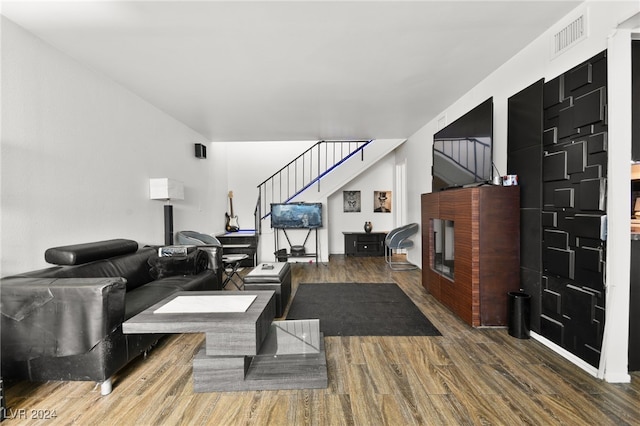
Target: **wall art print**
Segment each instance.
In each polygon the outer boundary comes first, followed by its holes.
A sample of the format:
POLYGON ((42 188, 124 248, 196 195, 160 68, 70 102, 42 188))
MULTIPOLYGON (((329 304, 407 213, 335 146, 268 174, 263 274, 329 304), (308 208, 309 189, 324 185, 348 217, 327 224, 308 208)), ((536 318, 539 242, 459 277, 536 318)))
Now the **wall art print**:
POLYGON ((343 210, 346 214, 346 212, 361 212, 361 191, 343 191, 343 210))
POLYGON ((378 212, 389 213, 391 212, 392 195, 392 191, 374 191, 374 212, 378 212))

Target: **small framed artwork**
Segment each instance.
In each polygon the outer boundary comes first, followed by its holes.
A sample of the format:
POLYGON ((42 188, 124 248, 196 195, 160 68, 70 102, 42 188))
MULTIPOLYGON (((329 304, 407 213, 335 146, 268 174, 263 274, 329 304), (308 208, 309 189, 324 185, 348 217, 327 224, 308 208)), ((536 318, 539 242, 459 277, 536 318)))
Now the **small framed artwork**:
POLYGON ((361 212, 361 191, 343 191, 343 212, 361 212))
POLYGON ((391 212, 392 198, 392 191, 374 191, 374 212, 380 212, 389 213, 391 212))

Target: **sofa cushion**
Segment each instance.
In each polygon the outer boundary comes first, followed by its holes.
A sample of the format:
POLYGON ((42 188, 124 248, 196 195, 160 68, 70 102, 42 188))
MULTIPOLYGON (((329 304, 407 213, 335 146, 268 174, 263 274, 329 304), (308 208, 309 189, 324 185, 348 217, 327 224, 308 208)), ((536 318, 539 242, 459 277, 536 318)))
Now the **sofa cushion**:
POLYGON ((114 239, 110 240, 49 248, 45 252, 45 260, 49 263, 59 265, 77 265, 121 255, 135 252, 139 248, 136 241, 125 239, 114 239))
POLYGON ((153 279, 149 272, 148 263, 148 258, 157 254, 157 248, 151 247, 146 247, 133 254, 116 257, 108 260, 112 265, 114 276, 119 276, 124 277, 127 281, 127 291, 130 291, 152 281, 153 279))
POLYGON ((151 256, 148 260, 149 266, 149 273, 153 279, 161 279, 171 276, 196 275, 208 268, 209 259, 206 253, 200 250, 196 250, 185 256, 176 256, 160 257, 156 255, 151 256))
POLYGON ((103 260, 96 261, 80 265, 46 269, 36 276, 42 277, 61 278, 85 278, 108 277, 122 277, 126 279, 128 292, 152 280, 147 263, 148 258, 156 253, 156 248, 147 247, 140 250, 134 253, 103 260))
POLYGON ((172 276, 152 281, 146 285, 149 286, 162 286, 174 288, 179 291, 199 291, 216 290, 216 275, 213 271, 207 270, 197 275, 192 275, 172 276))
POLYGON ((125 300, 125 311, 124 320, 127 320, 155 304, 174 293, 180 291, 178 288, 170 286, 154 285, 145 285, 134 290, 127 292, 125 300))

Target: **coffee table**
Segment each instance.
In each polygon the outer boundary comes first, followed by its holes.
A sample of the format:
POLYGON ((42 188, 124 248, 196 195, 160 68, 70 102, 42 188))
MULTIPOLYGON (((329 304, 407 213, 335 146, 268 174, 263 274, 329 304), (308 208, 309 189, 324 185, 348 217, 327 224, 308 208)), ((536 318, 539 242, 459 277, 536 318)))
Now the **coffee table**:
POLYGON ((327 388, 328 384, 323 335, 319 332, 319 320, 273 321, 275 314, 275 291, 187 291, 174 294, 123 323, 123 332, 127 334, 154 333, 205 333, 205 342, 193 360, 194 392, 327 388))

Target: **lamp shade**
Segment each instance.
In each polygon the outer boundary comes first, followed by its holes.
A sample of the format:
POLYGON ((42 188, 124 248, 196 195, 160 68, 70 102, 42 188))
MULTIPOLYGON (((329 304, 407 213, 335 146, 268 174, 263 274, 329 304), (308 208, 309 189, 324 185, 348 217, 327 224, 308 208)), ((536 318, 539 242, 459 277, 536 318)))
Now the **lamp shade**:
POLYGON ((171 199, 176 200, 180 200, 184 199, 184 186, 182 182, 167 178, 150 178, 150 199, 159 200, 167 200, 171 199))

